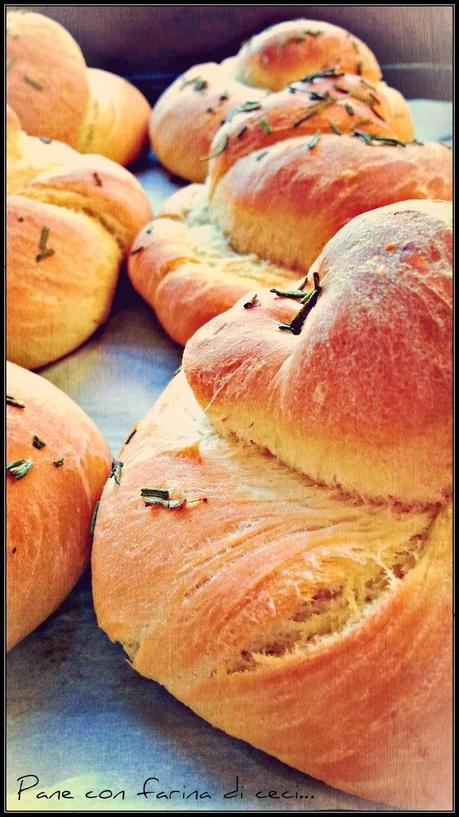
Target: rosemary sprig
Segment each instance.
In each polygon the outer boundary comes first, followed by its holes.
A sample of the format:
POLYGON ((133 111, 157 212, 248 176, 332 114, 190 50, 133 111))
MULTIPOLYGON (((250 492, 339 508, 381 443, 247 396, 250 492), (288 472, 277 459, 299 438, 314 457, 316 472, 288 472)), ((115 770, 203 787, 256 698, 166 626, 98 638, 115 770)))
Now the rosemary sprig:
POLYGON ((46 226, 42 228, 42 229, 39 241, 39 252, 36 256, 36 262, 39 262, 51 256, 55 253, 54 249, 47 247, 47 243, 49 235, 49 228, 46 226))
POLYGON ((158 498, 168 500, 170 497, 169 490, 165 489, 161 489, 145 487, 146 488, 141 488, 140 492, 142 497, 147 497, 158 498))
POLYGON ((249 309, 253 308, 256 304, 257 298, 258 298, 257 294, 254 294, 250 299, 243 304, 244 309, 249 309))
POLYGON ((266 149, 264 150, 263 150, 259 153, 256 155, 255 160, 258 161, 259 161, 266 156, 269 152, 269 151, 270 150, 266 149))
POLYGON ((194 83, 193 90, 199 92, 205 90, 208 86, 208 85, 207 81, 201 78, 197 78, 195 82, 194 83))
POLYGON ((319 101, 327 99, 329 96, 329 92, 323 93, 315 91, 308 91, 307 93, 309 94, 309 98, 314 101, 319 101))
POLYGON ((48 138, 44 137, 38 137, 38 138, 42 143, 47 144, 51 144, 52 142, 52 140, 48 138))
POLYGON ((90 527, 90 536, 93 537, 95 532, 95 529, 97 518, 100 502, 100 500, 95 504, 91 518, 90 527))
POLYGON ((32 445, 37 449, 41 449, 46 446, 46 443, 37 436, 39 435, 35 435, 33 436, 32 445))
POLYGON ((14 396, 6 394, 6 404, 9 405, 22 409, 25 408, 25 404, 24 404, 17 400, 14 396))
POLYGON ((315 272, 313 275, 313 282, 314 286, 313 290, 306 294, 302 301, 302 307, 290 324, 281 324, 278 328, 284 331, 288 331, 295 335, 299 335, 300 334, 306 319, 312 309, 316 304, 322 288, 319 283, 320 279, 319 273, 315 272))
POLYGON ((53 465, 57 468, 62 466, 64 463, 64 457, 62 457, 53 461, 53 465))
POLYGON ((364 131, 353 129, 353 136, 363 139, 367 145, 372 146, 374 142, 385 145, 392 146, 397 146, 406 147, 406 143, 395 138, 378 135, 370 134, 364 131))
POLYGON ((341 136, 342 134, 341 132, 335 123, 331 122, 329 123, 332 130, 336 135, 341 136))
POLYGON ((18 459, 14 460, 7 464, 6 469, 16 480, 22 479, 29 472, 33 465, 33 459, 18 459))
POLYGON ((295 299, 303 299, 305 296, 305 292, 299 289, 297 290, 283 290, 275 288, 270 288, 270 292, 271 292, 280 297, 295 299))
POLYGON ((102 180, 97 172, 93 172, 93 176, 96 186, 101 187, 103 186, 102 180))
POLYGON ((121 478, 123 465, 124 463, 120 461, 113 459, 112 462, 111 472, 110 473, 109 478, 114 478, 116 485, 120 485, 121 478))
POLYGON ((346 112, 351 116, 354 115, 354 110, 351 104, 350 103, 346 103, 344 107, 345 107, 346 112))

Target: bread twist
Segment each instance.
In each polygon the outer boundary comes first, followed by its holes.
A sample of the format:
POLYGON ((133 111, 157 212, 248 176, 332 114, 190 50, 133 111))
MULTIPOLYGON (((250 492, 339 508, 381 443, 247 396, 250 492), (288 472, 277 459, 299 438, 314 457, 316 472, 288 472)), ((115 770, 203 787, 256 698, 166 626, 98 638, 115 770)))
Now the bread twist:
POLYGON ((342 790, 401 808, 446 809, 451 808, 451 212, 446 202, 408 201, 366 213, 349 222, 327 245, 308 276, 285 293, 260 291, 255 300, 243 299, 196 333, 185 349, 183 370, 122 448, 123 476, 120 485, 107 484, 102 495, 93 550, 93 590, 98 621, 111 639, 122 643, 136 671, 156 680, 213 725, 342 790))
POLYGON ((102 156, 82 156, 63 143, 28 136, 22 131, 17 115, 8 109, 7 208, 7 338, 8 358, 30 369, 41 366, 71 351, 87 339, 106 318, 110 308, 121 262, 139 229, 152 216, 149 202, 139 183, 127 170, 102 156))
POLYGON ((58 23, 36 12, 10 11, 7 18, 7 100, 19 117, 28 134, 59 140, 70 145, 80 152, 101 154, 123 165, 131 163, 145 146, 150 106, 139 90, 120 77, 103 70, 88 68, 79 47, 71 35, 58 23))
POLYGON ((152 146, 162 163, 172 172, 192 182, 203 182, 207 171, 205 159, 209 154, 213 137, 224 120, 239 108, 260 103, 269 92, 282 90, 292 83, 310 75, 310 89, 319 92, 338 83, 353 97, 372 97, 372 105, 379 119, 379 132, 391 131, 392 135, 407 141, 413 138, 413 122, 408 106, 401 94, 381 81, 381 71, 376 59, 364 43, 343 29, 329 23, 298 19, 275 25, 243 44, 238 54, 218 64, 208 63, 194 66, 176 80, 163 94, 155 105, 151 117, 149 129, 152 146), (330 84, 325 81, 331 75, 330 84))
POLYGON ((129 259, 129 273, 134 286, 154 309, 167 332, 182 345, 205 322, 229 307, 246 292, 256 293, 262 286, 285 287, 308 270, 328 240, 344 225, 359 213, 398 201, 427 198, 450 200, 452 191, 451 152, 440 144, 403 143, 380 117, 385 102, 378 102, 359 77, 324 77, 280 91, 235 113, 218 131, 213 142, 206 185, 191 185, 175 194, 163 206, 159 218, 138 236, 129 259))

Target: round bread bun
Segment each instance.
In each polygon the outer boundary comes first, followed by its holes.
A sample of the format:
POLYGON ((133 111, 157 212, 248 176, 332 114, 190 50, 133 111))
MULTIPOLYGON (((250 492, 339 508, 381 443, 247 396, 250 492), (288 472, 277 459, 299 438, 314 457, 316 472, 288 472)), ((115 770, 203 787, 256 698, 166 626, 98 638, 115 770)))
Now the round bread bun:
POLYGON ((139 229, 152 215, 147 197, 135 177, 115 163, 101 156, 82 156, 63 143, 28 136, 22 131, 16 113, 8 111, 7 206, 7 346, 9 359, 28 368, 35 368, 46 364, 73 350, 87 339, 108 316, 121 263, 139 229))
MULTIPOLYGON (((358 121, 369 119, 370 131, 384 133, 406 141, 413 139, 414 131, 411 113, 401 94, 380 81, 381 72, 374 56, 362 42, 337 26, 306 20, 295 20, 271 27, 246 43, 235 57, 224 60, 221 64, 209 63, 194 66, 177 79, 162 95, 154 106, 149 127, 151 145, 162 163, 172 172, 192 182, 203 182, 207 171, 206 158, 211 152, 211 143, 221 124, 240 109, 253 110, 268 94, 288 88, 286 92, 297 95, 292 111, 311 96, 316 103, 320 94, 326 93, 342 97, 346 94, 366 102, 366 110, 358 110, 354 119, 341 115, 339 125, 346 132, 351 131, 358 121), (300 88, 298 81, 305 79, 300 88)), ((301 130, 311 132, 325 124, 326 132, 330 130, 328 122, 313 118, 301 130)))
POLYGON ((81 50, 71 35, 60 24, 45 16, 34 12, 11 10, 7 17, 7 100, 18 115, 27 134, 63 141, 83 153, 99 153, 124 165, 133 161, 146 145, 150 106, 138 89, 116 75, 96 69, 87 69, 81 50))
POLYGON ((111 457, 103 436, 87 415, 66 395, 46 380, 12 363, 7 363, 7 528, 6 556, 7 574, 7 649, 11 648, 30 633, 56 609, 73 587, 88 563, 90 547, 90 523, 93 510, 110 470, 111 457))
POLYGON ((207 185, 190 185, 172 196, 163 206, 157 219, 138 234, 129 257, 128 270, 133 286, 153 308, 166 331, 178 342, 184 344, 198 328, 244 295, 256 293, 264 287, 289 287, 298 276, 305 275, 329 239, 356 215, 398 201, 425 198, 451 200, 452 190, 451 150, 439 144, 405 144, 380 133, 381 122, 363 101, 352 98, 352 117, 347 110, 349 96, 340 97, 295 127, 293 123, 321 102, 303 101, 304 94, 278 93, 261 102, 261 108, 236 115, 216 135, 207 185), (347 120, 358 121, 358 111, 365 108, 374 121, 356 136, 331 133, 330 122, 343 128, 347 120))
POLYGON ((250 310, 241 302, 200 329, 187 344, 184 355, 184 369, 194 392, 212 422, 245 440, 257 443, 312 480, 377 501, 422 505, 449 500, 451 493, 452 444, 451 405, 452 311, 451 205, 447 202, 405 201, 365 213, 349 222, 327 245, 311 269, 305 291, 318 287, 312 308, 301 305, 301 297, 287 297, 275 292, 260 291, 250 310), (296 318, 304 308, 303 320, 296 318))
MULTIPOLYGON (((176 377, 119 454, 124 464, 121 484, 106 483, 97 517, 92 558, 93 594, 99 624, 113 641, 122 644, 135 671, 158 682, 212 725, 341 790, 400 808, 443 809, 451 808, 451 510, 449 506, 415 510, 365 503, 325 486, 318 486, 262 449, 235 436, 221 437, 197 403, 182 373, 176 377), (146 507, 141 488, 168 490, 170 501, 146 507), (178 508, 173 502, 188 500, 178 508)), ((256 396, 269 408, 271 389, 256 396)), ((271 347, 262 333, 258 341, 270 357, 271 347)), ((291 434, 294 425, 288 423, 278 433, 291 434)))

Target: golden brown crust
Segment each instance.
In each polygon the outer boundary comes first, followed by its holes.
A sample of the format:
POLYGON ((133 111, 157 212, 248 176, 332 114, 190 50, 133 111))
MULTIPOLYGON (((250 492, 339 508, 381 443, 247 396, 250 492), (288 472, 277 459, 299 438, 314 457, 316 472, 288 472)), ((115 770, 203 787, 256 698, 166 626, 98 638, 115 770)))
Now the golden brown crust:
MULTIPOLYGON (((364 110, 358 103, 354 120, 345 114, 344 100, 335 125, 348 132, 360 122, 367 122, 371 132, 389 135, 409 141, 414 135, 411 113, 401 94, 378 81, 381 76, 376 61, 365 45, 337 26, 298 20, 275 26, 252 39, 235 57, 224 60, 221 64, 211 63, 196 65, 175 81, 162 95, 154 107, 150 123, 151 143, 161 162, 172 172, 195 183, 204 181, 208 167, 203 159, 211 153, 212 139, 225 119, 230 119, 239 108, 255 106, 265 98, 268 91, 280 91, 290 83, 289 92, 298 94, 296 101, 290 100, 291 114, 300 106, 301 99, 307 101, 306 91, 333 94, 343 98, 345 94, 366 104, 364 110), (305 84, 298 81, 312 71, 311 77, 305 84), (304 35, 305 30, 315 32, 320 29, 321 35, 304 35)), ((299 132, 312 132, 323 128, 329 133, 330 110, 326 116, 316 116, 303 124, 299 132)), ((267 110, 276 112, 285 98, 276 94, 266 99, 267 110)))
POLYGON ((77 581, 88 562, 90 546, 89 528, 92 512, 109 472, 111 455, 101 433, 85 413, 68 397, 49 382, 13 364, 7 363, 7 393, 26 407, 20 408, 9 404, 7 408, 7 464, 19 459, 34 460, 31 469, 19 480, 9 472, 7 476, 7 645, 9 649, 31 632, 55 610, 77 581), (46 446, 36 449, 32 442, 35 434, 46 446), (63 463, 60 467, 53 464, 63 458, 63 463))
POLYGON ((65 144, 28 136, 21 131, 16 115, 10 112, 8 138, 8 257, 7 289, 8 303, 7 341, 10 360, 30 368, 41 366, 71 351, 87 339, 108 316, 121 262, 139 228, 152 216, 148 200, 137 180, 120 166, 101 156, 82 156, 65 144))
POLYGON ((185 373, 198 399, 219 426, 264 446, 288 464, 317 481, 339 486, 345 491, 410 503, 443 502, 451 493, 451 208, 446 202, 410 201, 369 212, 353 220, 328 243, 310 272, 319 274, 322 290, 298 335, 278 329, 281 324, 289 324, 300 310, 297 302, 268 293, 260 293, 256 307, 245 311, 240 303, 205 326, 189 341, 184 354, 185 373))
POLYGON ((243 45, 237 56, 236 63, 236 76, 244 83, 276 91, 285 87, 288 83, 301 78, 313 72, 332 68, 336 70, 356 74, 377 82, 381 77, 381 70, 375 57, 370 50, 363 42, 340 27, 321 21, 298 19, 277 24, 256 35, 243 45))
POLYGON ((343 226, 360 213, 394 202, 418 198, 451 199, 451 152, 444 146, 432 143, 405 145, 374 142, 367 144, 364 138, 323 134, 318 142, 316 136, 292 136, 292 129, 284 125, 281 108, 277 118, 270 116, 271 132, 267 134, 257 118, 259 111, 239 115, 221 131, 227 133, 225 150, 212 161, 207 185, 191 185, 175 194, 164 204, 159 218, 139 234, 132 248, 128 268, 134 287, 155 310, 166 331, 179 343, 185 343, 199 326, 226 309, 245 294, 258 292, 262 287, 288 287, 292 280, 307 272, 329 239, 343 226))
POLYGON ((90 101, 85 118, 81 126, 76 147, 83 153, 100 154, 122 165, 129 165, 146 147, 148 132, 148 125, 151 109, 149 104, 139 90, 124 79, 112 73, 100 69, 88 68, 87 73, 90 91, 90 101))
POLYGON ((451 200, 452 176, 451 151, 444 146, 434 143, 399 146, 375 144, 367 145, 363 138, 323 134, 314 149, 308 149, 309 138, 288 138, 266 148, 272 136, 267 134, 258 125, 256 132, 258 151, 253 151, 235 161, 237 155, 225 151, 211 162, 208 182, 212 216, 223 232, 230 236, 233 247, 241 252, 252 251, 272 261, 306 271, 329 239, 344 225, 358 214, 393 202, 419 198, 451 200))
POLYGON ((92 560, 94 600, 99 623, 112 640, 122 642, 135 669, 165 685, 171 692, 214 725, 300 769, 350 793, 406 808, 449 808, 451 796, 451 509, 418 512, 363 505, 311 483, 255 446, 218 437, 199 408, 181 374, 171 384, 119 454, 124 463, 121 485, 107 484, 100 504, 92 560), (146 486, 169 489, 171 497, 208 500, 176 510, 145 506, 139 490, 146 486), (360 576, 367 570, 382 583, 374 599, 352 607, 360 576), (395 553, 418 541, 424 543, 406 571, 400 571, 395 553), (337 624, 338 610, 347 610, 346 624, 337 624))
POLYGON ((85 153, 99 153, 124 165, 134 160, 145 146, 150 106, 141 93, 131 84, 117 76, 97 69, 87 69, 81 50, 70 34, 58 23, 38 13, 11 11, 8 15, 7 60, 7 99, 17 113, 27 133, 62 141, 85 153))

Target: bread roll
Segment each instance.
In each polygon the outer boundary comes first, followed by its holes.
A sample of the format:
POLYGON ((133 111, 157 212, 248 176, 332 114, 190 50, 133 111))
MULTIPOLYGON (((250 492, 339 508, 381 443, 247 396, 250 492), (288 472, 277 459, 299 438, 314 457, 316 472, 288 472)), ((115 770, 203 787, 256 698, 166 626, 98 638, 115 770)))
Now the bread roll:
MULTIPOLYGON (((296 94, 292 112, 311 95, 316 106, 321 94, 349 95, 368 103, 365 111, 357 110, 353 120, 346 114, 344 105, 338 110, 339 120, 334 123, 349 132, 360 121, 370 120, 371 132, 390 135, 409 141, 414 135, 413 122, 409 108, 401 94, 380 81, 381 72, 374 56, 363 43, 339 27, 316 21, 296 20, 271 27, 244 44, 237 56, 224 60, 221 64, 209 63, 194 66, 176 80, 163 94, 154 106, 149 127, 151 143, 161 162, 174 173, 193 182, 204 182, 207 169, 205 160, 211 152, 211 142, 220 125, 240 108, 257 110, 257 106, 270 91, 279 91, 289 86, 286 93, 296 94), (300 88, 297 81, 306 77, 306 81, 300 88)), ((330 128, 328 121, 315 117, 303 122, 302 132, 312 132, 323 127, 327 133, 330 128)), ((279 104, 275 94, 273 104, 274 108, 279 104)))
POLYGON ((119 485, 108 482, 101 498, 92 558, 94 600, 99 623, 113 641, 121 642, 135 670, 159 682, 211 724, 344 791, 403 809, 451 809, 451 660, 451 212, 447 203, 411 201, 360 215, 331 240, 314 266, 321 288, 298 333, 279 330, 303 309, 297 300, 262 291, 248 310, 243 301, 199 330, 185 348, 184 368, 122 447, 123 475, 119 485))
POLYGON ((102 435, 86 414, 68 397, 48 381, 12 363, 7 363, 7 528, 6 558, 7 572, 7 649, 11 648, 30 633, 54 611, 70 591, 82 573, 89 559, 90 542, 89 527, 92 513, 110 469, 110 454, 102 435))
POLYGON ((122 164, 129 164, 146 145, 150 106, 138 89, 116 75, 96 69, 87 69, 81 50, 70 34, 58 23, 38 13, 11 10, 7 18, 7 91, 8 101, 18 115, 27 133, 62 141, 85 153, 99 153, 122 164))
POLYGON ((58 358, 74 349, 87 339, 108 316, 121 262, 139 229, 152 216, 149 202, 139 183, 128 171, 101 156, 82 156, 65 144, 28 136, 21 129, 17 116, 10 109, 8 114, 7 205, 7 345, 9 359, 28 368, 35 368, 58 358))
POLYGON ((284 91, 266 98, 257 109, 239 114, 221 128, 214 142, 215 157, 211 161, 206 185, 192 185, 173 195, 163 206, 159 218, 142 230, 133 246, 127 267, 133 285, 155 311, 166 331, 178 342, 184 344, 198 327, 229 307, 245 294, 254 294, 264 287, 288 287, 300 274, 304 276, 328 240, 357 214, 404 199, 452 199, 451 151, 439 144, 404 144, 380 133, 383 124, 366 100, 352 98, 352 115, 348 111, 350 95, 338 95, 325 110, 313 107, 323 103, 305 100, 302 91, 292 94, 284 91), (343 131, 347 120, 355 125, 366 110, 368 124, 353 137, 343 131), (343 132, 340 137, 331 131, 338 123, 343 132), (311 136, 310 129, 316 127, 323 131, 311 136))

